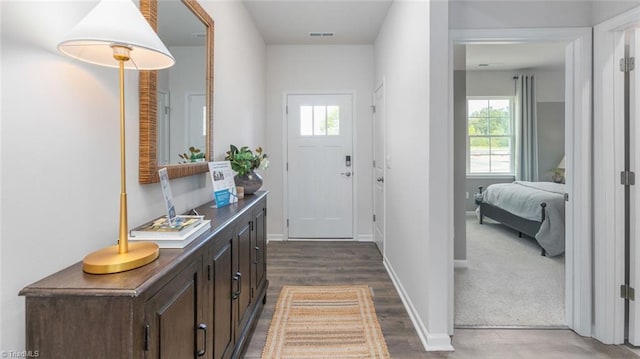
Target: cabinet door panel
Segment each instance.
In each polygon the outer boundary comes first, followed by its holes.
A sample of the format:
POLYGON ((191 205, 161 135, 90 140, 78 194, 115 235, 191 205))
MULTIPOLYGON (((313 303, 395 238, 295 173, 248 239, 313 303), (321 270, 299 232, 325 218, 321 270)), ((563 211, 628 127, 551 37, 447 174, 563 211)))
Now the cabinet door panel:
POLYGON ((213 316, 212 320, 213 326, 213 359, 229 358, 233 351, 234 342, 233 325, 233 302, 232 298, 234 289, 234 283, 232 279, 233 273, 231 237, 223 247, 213 255, 211 264, 213 269, 212 304, 212 308, 213 316))
MULTIPOLYGON (((187 358, 192 358, 196 355, 198 338, 196 331, 198 326, 201 322, 199 306, 201 302, 199 298, 200 270, 201 260, 184 270, 167 284, 145 304, 145 312, 148 334, 148 340, 146 358, 160 358, 164 359, 187 358)), ((203 346, 204 341, 200 340, 203 346)))
POLYGON ((253 295, 257 295, 262 282, 265 280, 266 266, 266 226, 265 209, 264 207, 260 207, 255 216, 255 226, 253 238, 252 237, 253 255, 252 261, 254 268, 254 279, 252 285, 253 295))
MULTIPOLYGON (((247 221, 241 224, 238 230, 237 237, 237 252, 238 258, 236 275, 240 274, 239 279, 236 284, 239 291, 237 300, 238 302, 238 327, 243 328, 248 319, 248 313, 247 309, 251 303, 251 251, 251 222, 247 221)), ((238 332, 236 335, 236 339, 242 334, 238 332)))

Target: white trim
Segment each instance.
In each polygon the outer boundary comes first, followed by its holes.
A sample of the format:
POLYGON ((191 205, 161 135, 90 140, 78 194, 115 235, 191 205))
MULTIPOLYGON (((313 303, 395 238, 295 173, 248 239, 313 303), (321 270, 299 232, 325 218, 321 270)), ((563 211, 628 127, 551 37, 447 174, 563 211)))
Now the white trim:
POLYGON ((407 294, 389 262, 384 257, 383 263, 399 295, 416 331, 421 342, 426 351, 455 351, 451 343, 451 338, 447 335, 443 334, 435 335, 429 333, 421 319, 418 313, 407 294))
MULTIPOLYGON (((374 89, 372 96, 372 103, 375 108, 377 114, 379 105, 376 101, 376 93, 381 89, 383 92, 383 108, 385 112, 383 117, 384 121, 382 140, 382 150, 383 158, 379 160, 383 160, 382 168, 383 172, 382 175, 383 179, 387 177, 386 154, 387 133, 386 102, 386 96, 385 77, 383 76, 380 82, 374 89)), ((387 190, 385 182, 383 180, 382 185, 383 188, 382 209, 384 213, 382 228, 383 226, 382 241, 382 256, 385 257, 386 249, 386 230, 387 226, 386 221, 386 196, 387 190)), ((375 212, 375 201, 376 173, 376 169, 372 168, 372 199, 373 212, 375 212)), ((372 146, 371 150, 373 155, 375 150, 374 145, 376 144, 375 137, 376 136, 375 127, 377 123, 376 114, 372 113, 371 119, 374 126, 372 129, 372 146)), ((375 243, 375 238, 376 228, 375 221, 372 221, 371 229, 374 243, 375 243)))
POLYGON ((267 234, 267 243, 271 242, 272 241, 276 242, 279 241, 286 241, 286 240, 283 234, 267 234))
POLYGON ((360 242, 373 242, 373 234, 358 234, 356 238, 357 241, 360 242))
MULTIPOLYGON (((283 105, 282 109, 283 133, 283 174, 283 224, 284 240, 289 240, 289 230, 287 223, 289 210, 288 201, 288 172, 287 168, 288 158, 288 114, 287 110, 288 102, 288 96, 293 95, 350 95, 352 112, 351 135, 352 178, 352 235, 354 239, 358 229, 358 220, 359 208, 357 200, 358 184, 355 161, 356 157, 355 154, 357 147, 357 94, 356 90, 346 90, 324 91, 306 90, 290 91, 283 91, 283 105)), ((348 240, 354 240, 353 239, 336 239, 337 241, 348 240)), ((321 239, 331 241, 334 239, 321 239)))
POLYGON ((357 240, 353 238, 291 238, 291 237, 287 239, 287 241, 291 241, 312 242, 356 242, 357 240))
POLYGON ((621 96, 617 96, 616 84, 620 75, 616 59, 620 50, 617 45, 621 36, 620 31, 640 23, 640 7, 635 8, 595 26, 594 31, 594 206, 594 218, 599 218, 594 224, 594 325, 594 337, 606 344, 622 344, 624 340, 624 301, 619 296, 619 287, 624 281, 624 200, 623 187, 619 183, 618 174, 624 167, 624 145, 620 139, 625 135, 620 114, 616 109, 621 107, 621 96))
MULTIPOLYGON (((591 228, 592 208, 591 203, 592 191, 591 180, 592 172, 591 129, 591 28, 533 28, 531 29, 504 29, 450 30, 450 54, 453 54, 453 45, 457 43, 514 42, 568 41, 568 53, 573 54, 573 60, 565 64, 567 77, 572 80, 572 84, 567 86, 566 111, 570 115, 567 119, 572 122, 571 133, 567 130, 565 148, 571 150, 567 152, 568 173, 573 173, 567 191, 571 199, 567 204, 569 216, 567 220, 574 230, 573 235, 566 238, 567 255, 566 260, 566 324, 580 335, 590 336, 592 331, 591 325, 592 315, 592 291, 591 276, 592 232, 591 228)), ((454 68, 452 55, 449 60, 450 73, 454 68)), ((454 266, 453 256, 450 257, 451 267, 454 266)), ((449 120, 453 122, 452 111, 449 120)), ((450 293, 454 283, 450 283, 450 293)), ((448 150, 453 153, 453 147, 448 150)))
POLYGON ((464 260, 455 259, 454 262, 454 268, 468 268, 468 262, 465 258, 464 260))

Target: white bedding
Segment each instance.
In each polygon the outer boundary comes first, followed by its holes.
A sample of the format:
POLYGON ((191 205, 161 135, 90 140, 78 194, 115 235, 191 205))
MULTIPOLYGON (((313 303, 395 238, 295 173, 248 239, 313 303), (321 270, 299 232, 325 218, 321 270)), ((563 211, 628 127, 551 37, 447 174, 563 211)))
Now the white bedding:
POLYGON ((516 181, 511 183, 495 184, 488 186, 483 193, 483 201, 526 219, 541 222, 541 210, 540 203, 546 203, 546 216, 535 238, 549 256, 555 256, 564 253, 565 245, 565 226, 564 195, 565 191, 564 184, 549 182, 538 182, 516 181))

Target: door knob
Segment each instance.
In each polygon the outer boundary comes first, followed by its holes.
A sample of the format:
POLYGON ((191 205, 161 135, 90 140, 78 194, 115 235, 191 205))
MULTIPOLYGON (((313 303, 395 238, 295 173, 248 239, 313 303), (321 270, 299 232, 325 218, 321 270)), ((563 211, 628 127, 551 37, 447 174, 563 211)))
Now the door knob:
POLYGON ((383 183, 384 182, 384 178, 382 177, 377 177, 376 181, 379 182, 383 183))
POLYGON ((344 172, 339 174, 343 175, 347 177, 349 177, 353 174, 350 172, 344 172))

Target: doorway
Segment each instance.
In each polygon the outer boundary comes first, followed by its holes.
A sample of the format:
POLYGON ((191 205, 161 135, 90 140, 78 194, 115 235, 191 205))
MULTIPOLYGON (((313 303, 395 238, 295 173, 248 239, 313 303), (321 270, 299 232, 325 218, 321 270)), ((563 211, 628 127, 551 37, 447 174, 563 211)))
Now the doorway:
MULTIPOLYGON (((465 267, 455 268, 455 328, 495 327, 565 328, 564 219, 564 203, 562 196, 564 184, 559 179, 556 184, 551 178, 564 156, 565 111, 565 42, 539 42, 514 44, 465 44, 454 56, 464 57, 458 61, 463 66, 453 74, 458 81, 454 83, 455 122, 455 146, 463 155, 456 158, 455 166, 469 195, 463 202, 465 212, 462 219, 466 224, 465 252, 465 267), (534 194, 547 203, 551 223, 559 223, 548 236, 541 234, 538 239, 525 235, 487 217, 480 223, 475 212, 478 206, 475 198, 480 187, 491 193, 500 189, 519 192, 500 192, 501 195, 515 196, 532 187, 520 188, 514 184, 522 143, 533 145, 529 161, 535 162, 536 172, 530 171, 532 186, 539 188, 534 194), (520 105, 528 101, 534 129, 529 135, 521 134, 520 105), (559 247, 561 251, 552 255, 541 256, 538 242, 559 247), (526 85, 530 91, 527 99, 519 89, 526 85), (544 191, 548 186, 553 186, 553 192, 544 191)), ((512 212, 520 215, 539 216, 539 206, 531 211, 512 212)), ((501 203, 508 209, 519 210, 508 203, 501 203)), ((518 201, 524 202, 525 198, 518 197, 518 201)))
POLYGON ((353 94, 288 94, 286 110, 287 120, 287 192, 289 217, 287 221, 289 238, 302 239, 353 239, 353 178, 355 174, 353 168, 353 140, 352 136, 353 118, 353 94))
MULTIPOLYGON (((591 79, 591 30, 587 28, 577 29, 512 29, 490 30, 450 30, 450 51, 452 55, 454 45, 489 42, 499 43, 512 42, 566 41, 568 45, 566 51, 566 87, 565 92, 566 110, 565 159, 566 171, 573 175, 566 178, 566 191, 570 200, 566 203, 566 239, 565 243, 566 273, 565 303, 566 313, 565 322, 567 326, 582 335, 591 335, 591 232, 591 213, 590 209, 591 197, 591 150, 591 114, 590 97, 591 79)), ((453 329, 454 294, 450 300, 450 325, 453 329)), ((453 292, 453 280, 449 292, 453 292)), ((449 65, 453 68, 453 57, 449 65)))

